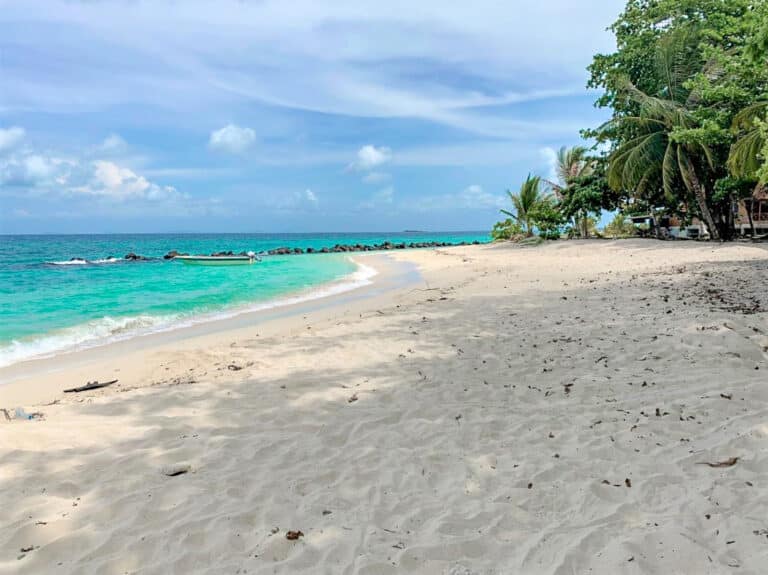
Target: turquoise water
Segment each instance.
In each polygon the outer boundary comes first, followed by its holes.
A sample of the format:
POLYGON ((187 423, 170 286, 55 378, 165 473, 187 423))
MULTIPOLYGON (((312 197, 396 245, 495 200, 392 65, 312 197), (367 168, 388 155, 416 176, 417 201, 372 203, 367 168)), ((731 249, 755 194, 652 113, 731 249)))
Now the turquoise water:
POLYGON ((287 298, 312 297, 366 283, 365 270, 358 270, 346 254, 320 254, 265 257, 261 263, 248 266, 200 267, 160 259, 144 262, 128 262, 121 259, 130 251, 151 258, 159 258, 172 249, 192 253, 210 253, 216 251, 264 251, 282 246, 320 249, 338 244, 361 243, 447 241, 488 241, 487 233, 324 234, 202 234, 22 236, 0 236, 0 367, 22 360, 95 345, 215 318, 251 309, 283 304, 287 298), (71 258, 81 258, 89 263, 70 263, 71 258))

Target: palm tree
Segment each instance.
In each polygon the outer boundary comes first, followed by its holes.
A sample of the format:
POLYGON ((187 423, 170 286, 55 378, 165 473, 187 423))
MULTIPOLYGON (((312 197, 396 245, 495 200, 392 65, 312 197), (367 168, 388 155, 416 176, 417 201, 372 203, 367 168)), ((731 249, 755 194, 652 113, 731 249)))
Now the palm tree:
POLYGON ((656 74, 662 84, 657 96, 648 95, 633 85, 629 79, 625 80, 622 92, 637 108, 637 115, 618 117, 603 125, 604 129, 617 128, 629 136, 609 157, 607 176, 609 185, 616 190, 631 190, 642 196, 661 188, 671 202, 680 184, 695 198, 700 213, 714 240, 719 235, 710 210, 705 186, 701 178, 704 170, 712 170, 714 166, 714 151, 706 142, 684 137, 684 132, 700 127, 687 107, 695 103, 699 95, 688 90, 685 82, 706 63, 702 62, 696 34, 688 31, 670 34, 660 43, 656 55, 656 74))
MULTIPOLYGON (((588 150, 581 146, 567 147, 562 145, 557 154, 557 161, 556 170, 558 182, 547 180, 547 184, 551 187, 558 199, 562 200, 575 179, 591 175, 594 171, 594 162, 587 158, 588 150)), ((586 239, 589 235, 589 226, 588 213, 580 213, 574 217, 574 224, 580 231, 582 237, 586 239)))
POLYGON ((623 117, 617 120, 624 128, 633 130, 633 137, 619 146, 609 157, 608 184, 615 189, 632 189, 640 196, 660 182, 668 198, 674 198, 676 184, 682 182, 686 189, 695 197, 702 217, 708 228, 713 239, 717 239, 718 232, 709 208, 706 190, 698 173, 702 167, 712 169, 714 162, 712 149, 705 142, 685 141, 676 137, 674 133, 695 128, 696 122, 688 110, 682 105, 672 100, 648 96, 628 82, 624 91, 639 105, 639 115, 623 117))
POLYGON ((738 113, 734 118, 731 131, 738 137, 731 147, 727 164, 731 174, 739 178, 749 179, 756 178, 757 182, 751 198, 743 200, 751 229, 752 237, 756 233, 752 215, 755 196, 768 180, 766 173, 768 166, 768 159, 764 152, 767 148, 765 119, 768 114, 768 101, 761 101, 747 107, 738 113))
POLYGON ((541 191, 541 178, 537 176, 532 176, 530 173, 527 178, 523 183, 518 193, 514 193, 506 191, 514 207, 514 212, 502 209, 499 211, 514 220, 522 226, 527 236, 530 237, 533 235, 533 226, 531 222, 531 214, 535 206, 548 199, 541 191))
POLYGON ((734 133, 738 136, 731 148, 728 160, 728 168, 734 176, 742 178, 751 178, 757 175, 767 158, 760 158, 761 154, 765 147, 766 143, 762 124, 768 115, 768 101, 762 101, 747 107, 735 116, 732 129, 734 133))

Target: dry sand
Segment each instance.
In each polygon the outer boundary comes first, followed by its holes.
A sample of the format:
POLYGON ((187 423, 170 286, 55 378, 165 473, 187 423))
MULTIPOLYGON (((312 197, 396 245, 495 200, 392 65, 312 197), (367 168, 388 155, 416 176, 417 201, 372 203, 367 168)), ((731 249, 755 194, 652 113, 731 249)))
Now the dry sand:
MULTIPOLYGON (((229 573, 610 574, 762 574, 768 572, 768 251, 757 246, 628 241, 620 242, 560 242, 529 248, 501 245, 397 253, 389 257, 419 265, 420 283, 338 300, 330 306, 128 350, 111 348, 63 360, 57 372, 31 364, 25 377, 0 387, 0 407, 42 411, 43 420, 0 422, 0 573, 147 574, 229 573), (62 387, 114 376, 120 384, 103 390, 64 396, 62 387)), ((365 261, 386 267, 379 256, 365 261)))

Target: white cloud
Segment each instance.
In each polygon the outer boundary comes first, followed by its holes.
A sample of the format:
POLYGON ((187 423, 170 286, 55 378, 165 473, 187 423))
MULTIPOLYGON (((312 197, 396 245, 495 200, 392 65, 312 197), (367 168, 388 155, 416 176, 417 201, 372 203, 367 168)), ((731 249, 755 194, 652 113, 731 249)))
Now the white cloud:
POLYGON ((124 3, 48 1, 43 12, 32 3, 14 0, 0 17, 8 29, 18 29, 18 45, 36 41, 36 56, 42 63, 60 55, 64 48, 70 64, 65 73, 51 73, 46 66, 19 65, 14 58, 4 67, 5 109, 99 109, 128 102, 178 111, 213 110, 252 101, 274 106, 348 116, 416 118, 479 133, 502 132, 511 137, 513 126, 500 121, 493 108, 583 92, 586 69, 594 53, 610 51, 616 46, 606 29, 622 9, 623 0, 593 0, 588 11, 572 0, 499 2, 495 0, 480 0, 470 3, 424 0, 416 3, 405 0, 319 3, 313 0, 243 2, 226 0, 216 3, 193 2, 180 14, 173 2, 124 3), (123 62, 130 62, 141 74, 120 74, 123 62), (174 23, 174 42, 166 41, 168 23, 174 23), (50 25, 56 25, 55 40, 43 35, 50 25))
POLYGON ((466 208, 474 208, 478 209, 491 208, 497 208, 503 206, 506 200, 503 196, 490 193, 486 191, 479 185, 473 184, 464 189, 459 195, 461 207, 466 208))
POLYGON ((366 209, 380 209, 383 207, 392 206, 394 203, 395 190, 391 185, 372 194, 369 199, 359 204, 359 208, 366 209))
POLYGON ((123 202, 129 200, 146 200, 154 202, 176 201, 187 198, 172 186, 162 186, 152 182, 128 168, 122 167, 110 161, 98 160, 93 163, 93 172, 90 181, 84 185, 68 188, 69 193, 80 195, 96 196, 118 202, 123 202))
POLYGON ((246 127, 240 127, 233 124, 229 124, 218 130, 211 132, 209 140, 209 147, 215 150, 237 154, 244 152, 252 145, 255 140, 255 131, 246 127))
POLYGON ((318 203, 318 199, 315 193, 310 189, 306 189, 304 193, 305 200, 309 202, 316 205, 318 203))
MULTIPOLYGON (((193 198, 172 186, 158 183, 112 159, 99 159, 91 161, 92 155, 99 147, 94 146, 83 150, 79 157, 64 157, 26 147, 0 158, 0 194, 9 197, 29 199, 35 198, 38 202, 66 202, 67 210, 47 213, 56 217, 80 217, 86 215, 115 215, 114 204, 120 204, 119 216, 124 217, 138 217, 146 214, 148 205, 162 205, 173 209, 173 216, 229 215, 229 207, 216 198, 193 198)), ((17 206, 8 212, 16 218, 31 217, 28 207, 17 206)), ((318 199, 308 189, 304 197, 318 199)), ((32 212, 37 219, 38 212, 32 212)))
POLYGON ((282 192, 267 192, 260 196, 257 201, 265 208, 278 211, 301 212, 314 211, 318 209, 320 202, 318 195, 310 189, 305 189, 304 191, 282 192))
POLYGON ((0 154, 13 148, 23 140, 25 136, 25 130, 20 127, 15 126, 8 128, 0 128, 0 154))
POLYGON ((464 210, 496 210, 506 205, 506 200, 504 196, 490 193, 484 190, 480 185, 472 184, 459 192, 425 196, 407 202, 404 207, 409 210, 420 212, 442 211, 459 209, 464 210))
POLYGON ((66 184, 72 173, 78 166, 78 161, 56 157, 26 150, 5 158, 0 158, 0 183, 10 188, 25 189, 31 189, 37 191, 41 191, 66 184))
POLYGON ((362 147, 358 150, 356 160, 348 168, 365 171, 374 169, 387 163, 392 159, 392 154, 391 149, 385 146, 379 147, 369 144, 362 147))
POLYGON ((540 149, 540 154, 546 166, 547 173, 546 177, 549 181, 557 183, 559 178, 557 167, 558 165, 558 157, 557 152, 554 148, 546 146, 540 149))
POLYGON ((103 140, 98 149, 103 153, 110 154, 121 152, 127 149, 127 142, 120 136, 118 134, 112 133, 103 140))

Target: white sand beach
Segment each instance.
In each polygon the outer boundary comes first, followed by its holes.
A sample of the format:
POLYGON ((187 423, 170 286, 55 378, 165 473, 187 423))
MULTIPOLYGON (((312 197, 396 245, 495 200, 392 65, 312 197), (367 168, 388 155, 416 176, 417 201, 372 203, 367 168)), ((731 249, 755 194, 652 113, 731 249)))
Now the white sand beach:
POLYGON ((0 573, 121 574, 219 573, 436 574, 763 574, 768 565, 768 252, 760 245, 630 240, 556 242, 531 248, 504 244, 360 256, 360 261, 384 269, 395 261, 416 264, 421 278, 385 288, 388 275, 383 272, 370 287, 280 317, 240 319, 229 328, 174 335, 37 362, 4 373, 13 379, 0 387, 0 407, 42 412, 40 420, 0 420, 0 573), (65 394, 61 390, 96 379, 120 381, 99 391, 65 394))

